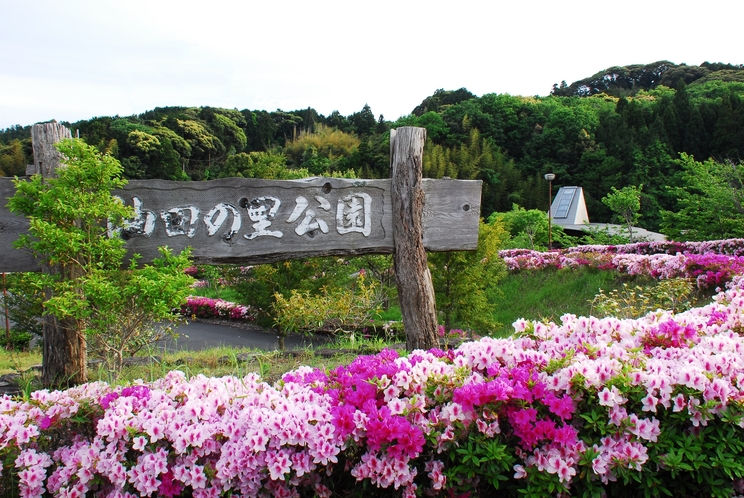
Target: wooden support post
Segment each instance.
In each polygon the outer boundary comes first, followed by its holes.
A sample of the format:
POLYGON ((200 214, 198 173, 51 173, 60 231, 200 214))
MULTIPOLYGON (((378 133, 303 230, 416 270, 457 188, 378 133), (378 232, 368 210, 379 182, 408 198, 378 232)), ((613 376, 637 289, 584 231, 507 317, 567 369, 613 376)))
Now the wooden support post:
MULTIPOLYGON (((82 321, 71 318, 59 319, 52 315, 43 315, 43 340, 42 381, 46 387, 65 387, 87 382, 87 361, 85 331, 82 321)), ((65 138, 71 138, 71 131, 58 123, 35 124, 32 128, 32 141, 34 153, 35 172, 41 174, 43 178, 52 178, 56 176, 56 171, 62 157, 53 144, 65 138)), ((73 279, 79 276, 79 268, 66 268, 59 265, 52 265, 42 262, 41 268, 43 272, 65 279, 73 279)), ((50 298, 52 294, 51 289, 45 289, 45 300, 50 298)))
POLYGON ((425 195, 422 184, 423 150, 427 132, 424 128, 402 127, 391 132, 392 201, 393 209, 394 265, 399 299, 406 337, 406 346, 408 350, 421 349, 429 349, 437 346, 437 320, 434 289, 424 246, 423 220, 425 195))
POLYGON ((60 159, 60 155, 54 144, 65 138, 72 138, 71 131, 64 126, 57 123, 34 124, 31 131, 34 159, 34 172, 31 174, 41 174, 44 178, 56 176, 55 170, 59 164, 60 159))

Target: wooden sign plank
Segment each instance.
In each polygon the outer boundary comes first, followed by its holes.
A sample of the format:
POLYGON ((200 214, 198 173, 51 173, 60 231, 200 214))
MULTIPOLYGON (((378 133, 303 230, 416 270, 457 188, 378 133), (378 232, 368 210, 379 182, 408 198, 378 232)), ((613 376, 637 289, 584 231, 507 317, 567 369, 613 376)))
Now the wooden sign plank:
MULTIPOLYGON (((200 264, 256 264, 316 256, 374 254, 392 253, 395 249, 392 226, 391 179, 367 180, 320 178, 287 181, 232 178, 201 182, 181 182, 158 180, 132 180, 121 191, 113 192, 137 210, 138 215, 120 234, 127 242, 128 251, 142 255, 141 262, 148 262, 158 255, 157 247, 166 245, 177 252, 188 246, 193 248, 193 262, 200 264)), ((431 251, 474 250, 477 244, 481 181, 441 180, 423 180, 425 196, 424 225, 424 246, 431 251)), ((7 211, 7 199, 15 192, 10 178, 0 178, 0 271, 33 271, 39 268, 29 251, 13 249, 12 244, 28 227, 27 220, 7 211)))
POLYGON ((33 256, 29 251, 16 249, 13 246, 13 242, 17 240, 20 234, 27 232, 29 225, 28 220, 24 217, 11 213, 7 208, 7 199, 11 197, 15 194, 15 189, 11 178, 3 177, 0 180, 0 271, 6 272, 27 271, 38 271, 39 267, 33 256))

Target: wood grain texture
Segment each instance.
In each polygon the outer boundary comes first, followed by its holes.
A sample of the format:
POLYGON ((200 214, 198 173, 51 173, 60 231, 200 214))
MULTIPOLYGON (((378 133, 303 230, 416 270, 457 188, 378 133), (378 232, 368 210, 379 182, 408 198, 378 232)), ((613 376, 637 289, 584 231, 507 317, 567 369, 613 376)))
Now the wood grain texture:
POLYGON ((409 351, 417 349, 430 349, 437 345, 437 321, 434 290, 424 243, 424 227, 423 223, 426 194, 423 188, 422 173, 423 149, 426 137, 425 128, 403 127, 391 132, 393 233, 395 241, 394 263, 398 295, 406 337, 406 346, 409 351))
MULTIPOLYGON (((122 191, 113 192, 131 206, 138 199, 142 225, 140 234, 135 227, 124 234, 130 253, 140 253, 142 264, 159 255, 156 247, 165 245, 177 251, 189 246, 193 248, 194 262, 201 264, 259 264, 314 256, 376 254, 392 253, 395 249, 392 220, 392 180, 358 180, 319 178, 286 181, 233 178, 201 182, 181 182, 158 180, 132 180, 122 191), (282 236, 261 235, 248 239, 256 230, 247 210, 252 200, 272 197, 279 200, 279 206, 264 230, 268 232, 281 232, 282 236), (363 221, 364 198, 360 194, 369 196, 369 231, 365 234, 362 226, 350 227, 350 218, 338 220, 339 202, 343 213, 354 215, 349 209, 357 198, 359 219, 363 221), (147 221, 152 221, 152 230, 148 237, 144 232, 147 221), (239 217, 239 228, 233 231, 236 212, 239 217), (182 222, 174 227, 173 220, 179 218, 182 222), (303 197, 307 203, 303 210, 301 205, 303 197), (166 226, 166 218, 171 222, 169 230, 166 226), (210 226, 215 232, 209 235, 210 226)), ((480 205, 480 181, 425 180, 421 182, 425 204, 423 212, 424 247, 430 251, 472 250, 476 248, 480 205)), ((6 210, 7 198, 14 194, 11 178, 0 178, 0 271, 33 271, 38 268, 30 251, 13 249, 12 244, 29 227, 26 219, 6 210)), ((265 199, 265 205, 273 208, 273 201, 265 199)))
POLYGON ((28 219, 10 212, 7 208, 7 199, 15 194, 15 189, 11 178, 0 178, 0 271, 9 272, 38 271, 39 267, 31 251, 24 249, 15 249, 12 244, 17 240, 20 234, 27 232, 29 225, 28 219))
POLYGON ((58 123, 42 123, 33 125, 31 129, 32 141, 34 157, 34 169, 33 174, 42 174, 44 178, 56 175, 54 171, 59 163, 61 155, 54 145, 56 143, 66 138, 72 138, 71 131, 64 126, 58 123))

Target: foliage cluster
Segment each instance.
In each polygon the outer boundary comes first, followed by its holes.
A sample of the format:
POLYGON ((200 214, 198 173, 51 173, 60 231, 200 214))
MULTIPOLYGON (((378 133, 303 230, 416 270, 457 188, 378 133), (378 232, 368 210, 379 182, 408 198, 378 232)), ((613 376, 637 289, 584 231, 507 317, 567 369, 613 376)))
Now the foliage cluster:
POLYGON ((3 280, 3 307, 7 312, 7 317, 14 325, 14 330, 30 339, 34 337, 41 338, 43 328, 40 318, 43 312, 43 297, 41 289, 37 288, 26 273, 9 273, 3 280))
POLYGON ((333 334, 344 333, 353 338, 357 332, 368 326, 381 311, 382 299, 380 286, 378 282, 366 279, 366 270, 362 269, 356 274, 356 278, 351 286, 331 289, 323 286, 318 293, 301 292, 293 289, 287 297, 280 293, 275 293, 274 314, 274 324, 278 327, 280 334, 324 332, 333 334))
POLYGON ((26 274, 20 279, 15 294, 39 307, 39 300, 43 298, 43 314, 55 318, 53 323, 60 331, 52 342, 52 329, 45 331, 45 382, 55 385, 86 381, 86 349, 101 357, 114 369, 120 368, 124 356, 135 353, 147 344, 162 337, 172 329, 166 323, 176 318, 173 312, 186 298, 193 279, 183 271, 189 264, 189 251, 174 256, 168 248, 160 248, 161 256, 150 264, 138 267, 136 254, 126 266, 124 240, 111 234, 114 227, 121 226, 133 215, 133 211, 110 193, 127 182, 121 177, 122 165, 110 155, 102 155, 81 140, 67 139, 56 145, 64 160, 54 177, 46 178, 36 175, 27 180, 15 180, 16 194, 8 201, 9 210, 29 217, 30 230, 19 237, 16 246, 31 249, 39 262, 47 271, 26 274), (50 361, 54 355, 62 361, 50 361), (59 364, 59 370, 50 366, 59 364))
POLYGON ((499 326, 493 319, 495 303, 499 294, 498 286, 506 274, 506 267, 498 253, 509 238, 509 234, 501 223, 485 223, 481 222, 479 226, 478 246, 476 251, 469 251, 433 253, 427 255, 435 293, 437 310, 440 316, 439 320, 447 331, 458 327, 485 333, 499 326))
MULTIPOLYGON (((127 178, 206 179, 236 176, 286 178, 310 175, 351 174, 363 178, 383 178, 389 175, 389 128, 403 126, 423 126, 429 134, 423 159, 426 176, 483 180, 482 215, 509 211, 513 205, 544 210, 548 184, 542 178, 547 171, 556 174, 555 186, 582 185, 592 221, 610 222, 613 212, 601 199, 614 188, 643 185, 640 212, 644 227, 679 237, 716 238, 739 236, 737 232, 722 231, 721 226, 737 229, 729 223, 711 224, 719 198, 699 196, 706 209, 705 222, 691 223, 689 236, 685 224, 697 207, 680 192, 718 189, 704 177, 690 172, 692 158, 704 165, 710 159, 720 166, 705 166, 731 181, 735 177, 723 165, 737 166, 744 155, 744 105, 740 66, 712 63, 692 67, 661 61, 655 64, 610 68, 578 86, 592 89, 585 92, 564 88, 547 97, 525 97, 502 94, 474 95, 465 88, 453 91, 440 89, 413 109, 413 113, 391 122, 375 116, 369 106, 346 117, 337 112, 325 117, 312 109, 273 112, 201 107, 166 107, 127 117, 101 117, 70 124, 89 143, 121 160, 127 178), (666 214, 682 212, 683 219, 666 214), (711 231, 696 231, 710 224, 711 231)), ((31 157, 29 127, 17 126, 0 132, 0 168, 6 174, 18 174, 31 157)), ((726 202, 725 217, 741 218, 735 199, 726 202)))
POLYGON ((742 221, 744 214, 744 163, 736 163, 731 161, 717 162, 711 159, 701 162, 686 154, 682 154, 676 162, 682 168, 681 176, 685 181, 680 185, 669 188, 677 198, 677 205, 669 211, 662 211, 662 231, 675 240, 690 240, 695 241, 736 238, 744 236, 744 225, 742 221))
POLYGON ((488 219, 488 224, 503 224, 509 232, 510 236, 509 240, 505 242, 504 248, 513 249, 524 248, 537 251, 547 250, 549 242, 558 247, 572 247, 576 245, 577 239, 566 234, 560 225, 549 226, 549 221, 546 212, 536 209, 527 210, 515 204, 510 211, 492 213, 488 219))
POLYGON ((513 339, 484 338, 450 350, 415 351, 403 357, 390 349, 329 370, 299 367, 272 385, 255 374, 210 378, 173 372, 154 382, 117 387, 98 382, 63 391, 36 391, 25 400, 0 399, 4 491, 16 490, 26 496, 92 492, 108 495, 204 496, 225 491, 246 495, 307 493, 322 496, 447 496, 463 494, 517 496, 733 496, 744 477, 741 390, 738 382, 744 365, 738 352, 742 347, 744 281, 737 279, 709 305, 677 314, 662 310, 633 320, 563 316, 561 323, 520 320, 513 339))
POLYGON ((238 273, 234 273, 230 287, 240 302, 249 303, 258 310, 257 320, 260 324, 270 327, 274 325, 277 315, 275 314, 277 298, 288 300, 294 292, 299 295, 318 296, 330 293, 341 293, 351 290, 355 275, 364 269, 367 273, 365 277, 370 285, 374 285, 378 292, 389 299, 392 291, 390 276, 386 273, 392 264, 390 256, 366 256, 347 259, 331 257, 310 258, 303 260, 290 260, 285 262, 245 267, 238 273))
POLYGON ((612 290, 606 293, 601 289, 592 301, 593 316, 604 317, 613 316, 619 318, 638 318, 654 311, 661 310, 668 310, 674 313, 682 312, 694 305, 694 285, 689 279, 679 278, 672 278, 660 281, 656 284, 643 287, 639 285, 630 287, 626 282, 621 289, 612 290))
POLYGON ((704 62, 699 66, 689 66, 685 64, 676 65, 668 61, 659 61, 649 64, 639 64, 619 67, 614 66, 599 72, 592 76, 567 85, 565 81, 560 85, 555 84, 551 94, 561 96, 582 96, 593 95, 602 93, 619 97, 635 95, 642 91, 652 90, 660 86, 674 88, 681 83, 689 85, 697 81, 702 82, 711 80, 744 82, 744 65, 704 62))

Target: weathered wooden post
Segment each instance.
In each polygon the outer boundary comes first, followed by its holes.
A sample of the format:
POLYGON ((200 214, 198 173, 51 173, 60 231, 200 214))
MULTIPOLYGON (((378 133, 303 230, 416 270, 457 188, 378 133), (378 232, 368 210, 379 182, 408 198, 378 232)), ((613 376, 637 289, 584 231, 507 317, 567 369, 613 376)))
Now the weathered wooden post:
MULTIPOLYGON (((45 386, 59 387, 87 382, 87 362, 85 329, 81 321, 71 318, 58 320, 54 315, 43 315, 43 348, 42 381, 45 386)), ((31 131, 34 156, 34 165, 35 173, 41 174, 43 178, 51 178, 56 176, 56 171, 62 157, 53 144, 65 138, 71 138, 70 130, 57 123, 34 124, 31 131)), ((44 261, 41 265, 41 271, 65 279, 72 279, 79 276, 79 269, 67 268, 63 265, 51 265, 44 261)), ((45 289, 45 300, 51 298, 51 289, 45 289)))
POLYGON ((424 128, 402 127, 391 131, 392 202, 393 208, 394 265, 400 306, 406 335, 406 346, 408 350, 433 348, 438 345, 437 338, 437 320, 435 304, 435 296, 424 243, 423 217, 424 213, 425 193, 422 184, 423 150, 427 132, 424 128))

